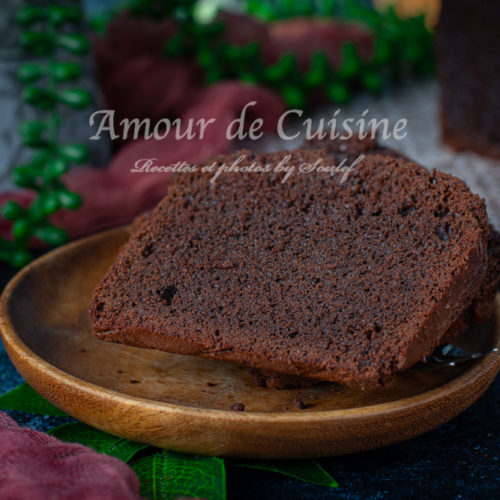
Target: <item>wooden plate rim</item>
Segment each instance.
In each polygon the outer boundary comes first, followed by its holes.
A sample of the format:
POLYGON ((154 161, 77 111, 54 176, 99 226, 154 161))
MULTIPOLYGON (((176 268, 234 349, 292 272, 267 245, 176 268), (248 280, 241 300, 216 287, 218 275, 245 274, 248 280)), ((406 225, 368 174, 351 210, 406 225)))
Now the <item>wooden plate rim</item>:
MULTIPOLYGON (((15 275, 5 288, 0 298, 0 332, 6 349, 16 367, 23 376, 25 366, 42 378, 50 378, 56 385, 86 393, 88 396, 112 400, 131 407, 140 406, 142 410, 148 407, 152 410, 195 417, 206 416, 236 422, 252 421, 271 424, 275 423, 315 421, 339 421, 350 419, 387 416, 400 411, 427 405, 457 392, 461 392, 467 387, 474 384, 482 375, 500 367, 500 352, 488 354, 472 368, 450 382, 429 391, 409 397, 389 402, 347 409, 284 413, 276 412, 237 412, 219 409, 201 408, 179 404, 155 401, 122 393, 94 384, 63 371, 36 354, 18 337, 13 326, 8 312, 10 299, 19 282, 34 269, 57 258, 62 253, 69 252, 78 246, 91 244, 126 231, 129 226, 122 226, 77 240, 51 251, 35 260, 15 275)), ((500 349, 499 326, 495 330, 495 346, 500 349)), ((497 311, 499 301, 497 296, 497 311)))

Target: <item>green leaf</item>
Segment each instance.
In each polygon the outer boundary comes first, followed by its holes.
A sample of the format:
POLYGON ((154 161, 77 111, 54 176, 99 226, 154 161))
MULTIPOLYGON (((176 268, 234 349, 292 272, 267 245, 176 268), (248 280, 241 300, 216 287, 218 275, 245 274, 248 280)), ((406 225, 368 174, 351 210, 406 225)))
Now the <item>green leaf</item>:
POLYGON ((79 8, 72 6, 65 6, 53 5, 49 7, 49 17, 51 21, 55 24, 61 24, 67 22, 77 22, 81 20, 82 14, 81 10, 79 8))
POLYGON ((226 486, 224 461, 220 458, 189 455, 164 451, 164 452, 148 456, 133 462, 131 466, 137 474, 141 484, 141 495, 146 498, 156 500, 169 500, 178 497, 190 497, 203 498, 209 500, 226 500, 226 486))
POLYGON ((296 59, 294 55, 289 53, 285 53, 277 63, 266 68, 265 75, 268 80, 272 82, 278 82, 286 79, 286 77, 291 76, 296 73, 297 69, 296 59))
POLYGON ((251 72, 242 72, 239 77, 240 80, 248 84, 254 85, 259 83, 259 81, 258 76, 251 72))
POLYGON ((350 96, 350 92, 346 84, 335 82, 328 86, 326 90, 327 94, 332 101, 338 103, 343 103, 349 100, 350 96))
POLYGON ((249 0, 247 8, 248 8, 249 13, 265 21, 270 21, 276 18, 275 7, 269 3, 265 2, 262 2, 258 0, 249 0))
POLYGON ((22 31, 20 40, 21 44, 25 49, 29 50, 38 55, 43 55, 48 53, 52 49, 53 45, 53 37, 49 33, 45 33, 31 30, 28 30, 23 32, 22 31))
POLYGON ((179 55, 183 53, 184 47, 184 40, 183 36, 179 33, 177 33, 170 38, 167 42, 165 46, 165 54, 168 56, 174 56, 174 57, 179 55))
MULTIPOLYGON (((48 216, 56 212, 59 208, 59 202, 58 193, 54 191, 50 191, 40 195, 41 201, 41 207, 44 215, 48 216)), ((46 236, 44 232, 45 228, 41 228, 35 232, 36 236, 50 244, 50 236, 48 241, 42 236, 46 236)))
POLYGON ((87 90, 83 89, 70 89, 62 91, 58 95, 58 100, 63 103, 75 109, 81 109, 86 107, 90 103, 91 99, 91 95, 87 90))
POLYGON ((53 94, 49 90, 43 89, 31 85, 26 87, 23 91, 22 96, 24 101, 34 105, 40 109, 45 110, 49 109, 52 107, 54 100, 53 94))
POLYGON ((82 75, 83 71, 82 66, 75 62, 53 62, 50 67, 50 72, 53 78, 58 82, 65 82, 74 79, 78 78, 82 75))
POLYGON ((8 200, 1 208, 1 215, 5 218, 9 220, 15 220, 25 215, 25 209, 16 202, 12 200, 8 200))
POLYGON ((45 193, 40 193, 40 195, 35 198, 32 202, 29 207, 29 214, 30 218, 34 221, 35 225, 43 221, 46 217, 45 211, 46 207, 46 198, 45 193))
POLYGON ((84 35, 78 34, 66 34, 62 35, 57 35, 56 41, 58 46, 65 49, 69 52, 76 54, 83 54, 87 52, 89 48, 89 44, 88 40, 84 35))
POLYGON ((33 228, 31 222, 26 218, 16 220, 12 227, 12 233, 15 239, 23 239, 28 237, 31 233, 33 228))
POLYGON ((51 151, 45 150, 40 150, 36 152, 35 152, 32 157, 30 161, 31 166, 33 166, 33 168, 38 168, 38 169, 44 166, 47 161, 54 157, 53 153, 51 151))
POLYGON ((93 31, 99 35, 103 35, 106 33, 108 26, 114 17, 112 9, 89 16, 91 17, 88 20, 90 26, 93 31))
POLYGON ((32 165, 18 165, 12 172, 11 177, 13 181, 17 186, 24 187, 33 188, 36 186, 37 168, 32 165))
POLYGON ((382 79, 380 75, 374 72, 366 72, 362 77, 362 81, 365 87, 369 90, 373 92, 380 92, 382 85, 382 79))
POLYGON ((21 124, 20 129, 20 134, 25 145, 32 147, 42 146, 47 144, 47 140, 45 136, 48 126, 44 121, 38 120, 30 120, 32 121, 27 121, 21 124))
POLYGON ((45 14, 44 9, 37 6, 27 5, 19 8, 16 13, 16 20, 20 25, 27 26, 35 22, 39 21, 43 19, 45 14))
POLYGON ((322 486, 325 486, 334 488, 338 487, 338 483, 314 460, 304 460, 282 461, 267 460, 257 461, 232 460, 228 461, 228 465, 269 471, 278 473, 298 479, 302 481, 322 486))
POLYGON ((316 52, 312 57, 309 71, 305 76, 305 82, 307 86, 313 87, 317 87, 324 84, 327 79, 329 71, 329 64, 325 54, 320 52, 316 52))
POLYGON ((198 58, 198 62, 201 66, 207 70, 209 70, 213 67, 216 67, 216 54, 207 47, 201 47, 198 52, 197 56, 198 58))
POLYGON ((255 42, 250 42, 245 45, 241 47, 242 51, 242 57, 250 61, 254 60, 259 57, 261 50, 261 44, 257 42, 253 41, 255 42))
POLYGON ((343 61, 341 66, 338 71, 341 76, 346 79, 351 78, 357 75, 361 68, 361 61, 356 47, 352 42, 348 42, 343 44, 342 49, 343 61))
MULTIPOLYGON (((35 230, 34 235, 35 236, 49 245, 54 246, 58 246, 64 244, 68 239, 68 233, 64 229, 53 226, 54 225, 47 224, 47 225, 40 227, 35 230)), ((50 206, 44 207, 47 215, 57 210, 58 206, 54 209, 50 206)), ((47 198, 47 204, 50 199, 52 198, 47 198)))
POLYGON ((284 99, 291 108, 297 109, 301 109, 305 106, 306 100, 306 95, 304 91, 300 87, 291 85, 286 85, 282 88, 281 92, 284 99))
POLYGON ((48 433, 66 442, 75 442, 89 447, 100 453, 106 454, 120 459, 126 462, 128 462, 140 451, 150 447, 148 445, 127 440, 101 431, 86 425, 78 422, 63 425, 50 430, 48 433))
POLYGON ((63 189, 58 192, 58 198, 59 202, 62 207, 70 210, 74 210, 80 207, 82 203, 82 197, 77 193, 63 189))
POLYGON ((122 460, 126 462, 130 462, 134 456, 141 451, 152 447, 148 445, 142 443, 138 443, 133 441, 122 439, 108 452, 106 453, 122 460))
POLYGON ((20 81, 24 83, 27 83, 35 81, 41 77, 45 74, 45 68, 44 68, 38 64, 32 63, 23 63, 18 69, 17 76, 20 81))
POLYGON ((58 149, 59 152, 67 161, 75 163, 80 163, 84 162, 88 159, 89 155, 89 150, 87 146, 78 144, 70 144, 68 145, 60 146, 58 149))
POLYGON ((23 267, 29 263, 32 259, 32 257, 28 250, 20 248, 14 250, 12 254, 8 260, 12 266, 19 269, 23 267))
POLYGON ((391 56, 391 50, 387 40, 379 36, 375 43, 375 48, 372 60, 374 64, 379 65, 384 64, 388 62, 391 56))
POLYGON ((59 157, 55 157, 49 160, 48 160, 43 173, 43 178, 49 182, 57 179, 67 172, 69 168, 69 163, 64 159, 59 157))
POLYGON ((62 416, 67 416, 66 414, 54 406, 37 393, 26 383, 23 383, 10 391, 0 396, 0 409, 9 410, 17 410, 41 415, 62 416))

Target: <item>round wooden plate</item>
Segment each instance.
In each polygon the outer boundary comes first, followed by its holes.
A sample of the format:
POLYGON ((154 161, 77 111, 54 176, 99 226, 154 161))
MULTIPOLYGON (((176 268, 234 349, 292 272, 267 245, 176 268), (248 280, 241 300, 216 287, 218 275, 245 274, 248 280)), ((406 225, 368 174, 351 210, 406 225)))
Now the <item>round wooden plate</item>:
MULTIPOLYGON (((398 376, 391 388, 364 392, 328 384, 306 389, 278 390, 255 386, 249 373, 243 368, 229 363, 130 347, 98 341, 91 334, 87 308, 92 290, 113 260, 120 246, 128 238, 128 228, 121 228, 80 240, 47 254, 24 269, 9 284, 2 295, 0 325, 5 346, 12 361, 31 386, 56 406, 78 419, 104 431, 133 440, 174 450, 204 454, 264 458, 292 458, 337 455, 375 448, 408 439, 436 427, 454 417, 471 405, 488 387, 500 368, 500 353, 492 353, 479 360, 454 367, 412 369, 398 376), (245 412, 230 411, 231 405, 238 402, 245 404, 245 412), (307 408, 301 409, 297 400, 301 400, 307 408)), ((469 333, 469 348, 480 349, 500 345, 500 327, 491 322, 469 333)))

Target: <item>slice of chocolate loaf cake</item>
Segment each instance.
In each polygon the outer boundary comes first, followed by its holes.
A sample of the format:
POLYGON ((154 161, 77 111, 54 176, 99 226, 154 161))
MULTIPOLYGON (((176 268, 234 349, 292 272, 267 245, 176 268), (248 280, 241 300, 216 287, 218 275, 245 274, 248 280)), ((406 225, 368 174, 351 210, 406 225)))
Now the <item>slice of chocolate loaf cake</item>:
MULTIPOLYGON (((311 143, 301 150, 258 156, 248 155, 239 167, 253 163, 277 165, 290 153, 289 165, 336 165, 346 157, 351 161, 363 150, 364 157, 346 178, 338 172, 293 173, 283 182, 287 172, 225 172, 212 184, 213 173, 204 173, 202 164, 195 173, 177 175, 168 194, 150 215, 136 224, 131 237, 93 294, 90 310, 94 333, 102 340, 238 362, 259 370, 337 382, 363 388, 376 387, 387 382, 395 372, 401 372, 430 353, 482 295, 492 296, 485 282, 489 273, 487 245, 490 231, 484 204, 462 181, 443 173, 429 171, 391 151, 382 150, 373 143, 333 143, 322 149, 311 143)), ((240 153, 233 157, 218 157, 216 162, 230 164, 240 153)))

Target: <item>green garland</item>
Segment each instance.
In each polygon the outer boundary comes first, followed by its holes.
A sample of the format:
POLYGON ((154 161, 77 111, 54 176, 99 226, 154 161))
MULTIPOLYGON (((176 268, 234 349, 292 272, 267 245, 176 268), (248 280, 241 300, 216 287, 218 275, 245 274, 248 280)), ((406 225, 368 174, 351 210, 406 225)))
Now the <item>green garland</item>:
POLYGON ((79 23, 82 19, 81 10, 73 5, 53 4, 47 7, 28 5, 21 7, 17 13, 17 22, 25 29, 21 35, 21 44, 26 50, 46 61, 25 63, 18 69, 18 78, 24 85, 22 99, 41 113, 40 119, 25 122, 21 125, 20 132, 24 146, 35 150, 28 164, 16 166, 11 175, 16 186, 33 190, 37 195, 26 209, 13 201, 8 201, 1 207, 1 215, 12 222, 12 240, 0 239, 0 259, 20 268, 30 261, 32 257, 27 247, 31 238, 35 237, 52 246, 56 246, 65 242, 68 236, 66 231, 53 225, 48 218, 60 209, 77 209, 81 203, 81 197, 76 193, 69 191, 60 179, 68 170, 71 163, 82 163, 88 158, 88 147, 77 144, 60 144, 58 138, 61 119, 58 113, 58 106, 62 105, 77 109, 85 108, 91 100, 89 92, 78 88, 67 88, 65 83, 78 79, 82 74, 82 66, 74 61, 59 61, 56 56, 60 50, 76 55, 85 54, 89 48, 88 40, 81 34, 69 32, 61 27, 79 23))
MULTIPOLYGON (((360 57, 354 43, 345 43, 342 48, 342 65, 332 69, 325 54, 320 52, 313 55, 307 73, 301 73, 294 54, 285 54, 274 65, 266 65, 262 58, 260 45, 255 41, 240 47, 223 41, 224 25, 220 22, 202 24, 196 21, 193 15, 193 1, 170 2, 170 14, 177 22, 178 31, 166 45, 166 55, 170 57, 195 56, 204 71, 208 84, 225 79, 234 79, 269 87, 280 93, 290 107, 299 108, 307 106, 309 96, 322 90, 330 100, 336 103, 343 103, 349 100, 354 89, 364 88, 375 93, 379 92, 385 83, 409 74, 428 75, 434 72, 433 36, 426 26, 424 16, 402 19, 397 16, 393 8, 380 12, 355 0, 340 2, 293 2, 285 0, 272 3, 256 0, 248 0, 247 5, 248 13, 268 21, 300 15, 313 15, 317 17, 335 17, 364 24, 374 35, 375 49, 371 60, 365 61, 360 57)), ((132 11, 138 15, 146 15, 149 2, 145 0, 136 0, 132 5, 132 11)))

